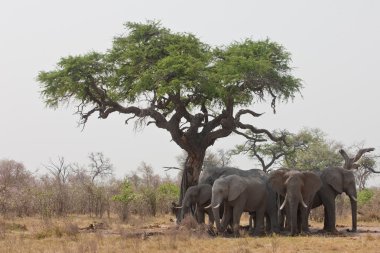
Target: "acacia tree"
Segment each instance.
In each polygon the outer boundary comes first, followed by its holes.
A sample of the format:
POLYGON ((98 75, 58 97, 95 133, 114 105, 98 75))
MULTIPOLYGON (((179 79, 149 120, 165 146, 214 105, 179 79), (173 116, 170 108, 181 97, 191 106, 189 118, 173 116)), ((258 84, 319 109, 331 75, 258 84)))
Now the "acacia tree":
POLYGON ((86 54, 61 58, 54 70, 39 72, 38 79, 41 85, 41 93, 47 106, 56 108, 64 104, 75 104, 83 126, 94 113, 104 120, 112 113, 118 113, 128 115, 125 123, 134 118, 139 125, 154 125, 169 132, 173 141, 188 153, 181 183, 180 202, 186 188, 197 183, 207 148, 214 144, 217 139, 229 136, 233 132, 244 135, 241 130, 250 130, 255 133, 261 133, 273 140, 283 140, 282 136, 272 135, 270 131, 242 122, 242 115, 257 117, 261 115, 250 109, 254 103, 269 99, 274 112, 277 100, 284 101, 294 97, 301 87, 301 82, 291 74, 290 55, 281 45, 269 40, 255 41, 248 39, 222 47, 213 47, 202 42, 194 35, 187 33, 175 33, 155 22, 144 23, 126 23, 127 33, 113 39, 112 48, 104 53, 92 52, 86 54))

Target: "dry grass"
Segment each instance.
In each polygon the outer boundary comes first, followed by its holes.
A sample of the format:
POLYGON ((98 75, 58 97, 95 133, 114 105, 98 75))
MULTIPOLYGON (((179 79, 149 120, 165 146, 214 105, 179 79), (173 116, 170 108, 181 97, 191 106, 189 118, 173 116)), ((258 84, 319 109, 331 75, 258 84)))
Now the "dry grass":
MULTIPOLYGON (((216 238, 210 237, 202 228, 193 224, 191 220, 186 222, 186 226, 176 229, 173 222, 169 222, 170 216, 146 219, 138 224, 138 217, 134 217, 135 221, 131 224, 122 224, 115 218, 103 220, 97 220, 82 216, 77 216, 58 219, 46 220, 35 218, 19 218, 11 220, 0 219, 0 252, 4 253, 23 252, 90 252, 195 252, 232 252, 236 253, 265 252, 273 253, 280 252, 378 252, 380 247, 380 238, 376 233, 356 235, 348 237, 324 236, 319 235, 290 237, 280 236, 253 238, 244 233, 237 239, 220 237, 216 238), (139 231, 157 231, 164 231, 164 233, 151 236, 143 233, 131 233, 139 231), (89 226, 89 224, 104 224, 99 229, 91 230, 82 229, 89 226)), ((360 226, 380 227, 380 223, 359 223, 360 226)), ((349 226, 350 218, 338 220, 338 224, 349 226)), ((312 222, 313 227, 322 227, 320 223, 312 222)))

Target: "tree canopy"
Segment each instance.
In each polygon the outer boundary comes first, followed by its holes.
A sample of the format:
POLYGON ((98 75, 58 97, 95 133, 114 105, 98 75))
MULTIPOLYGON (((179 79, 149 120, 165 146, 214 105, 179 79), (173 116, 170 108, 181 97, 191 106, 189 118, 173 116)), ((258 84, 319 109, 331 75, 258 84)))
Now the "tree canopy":
POLYGON ((277 101, 287 101, 295 96, 302 87, 301 81, 292 75, 290 54, 279 44, 268 39, 257 41, 247 39, 219 47, 213 47, 199 40, 195 35, 188 33, 177 33, 161 26, 160 22, 150 21, 146 23, 125 23, 126 33, 114 38, 112 47, 105 52, 90 52, 82 55, 62 57, 59 61, 55 69, 50 71, 41 71, 37 78, 41 85, 41 94, 47 106, 54 108, 67 104, 77 105, 77 112, 80 116, 82 124, 86 124, 88 118, 94 114, 103 119, 116 112, 127 115, 126 123, 134 117, 142 125, 154 124, 159 128, 167 130, 171 135, 173 141, 188 153, 185 170, 187 184, 193 184, 197 182, 206 149, 218 139, 228 136, 233 132, 246 136, 241 130, 250 130, 255 133, 263 134, 273 140, 280 140, 284 137, 274 135, 269 131, 241 121, 241 115, 257 117, 261 115, 248 108, 258 102, 269 100, 274 111, 277 101))

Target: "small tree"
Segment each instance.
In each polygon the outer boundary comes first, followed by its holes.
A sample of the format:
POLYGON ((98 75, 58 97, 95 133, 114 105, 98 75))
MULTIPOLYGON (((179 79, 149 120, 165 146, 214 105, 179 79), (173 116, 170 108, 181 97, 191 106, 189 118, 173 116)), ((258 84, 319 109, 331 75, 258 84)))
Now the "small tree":
POLYGON ((160 185, 157 190, 158 198, 157 196, 158 208, 161 212, 166 213, 166 214, 170 212, 172 205, 171 203, 177 200, 178 200, 179 194, 179 188, 175 183, 171 182, 165 182, 161 184, 160 185))
POLYGON ((120 186, 120 193, 118 194, 113 196, 112 199, 117 202, 120 203, 120 208, 119 212, 120 218, 125 222, 128 218, 128 208, 130 203, 135 199, 136 195, 132 188, 132 186, 130 182, 126 179, 125 179, 120 186))
POLYGON ((50 173, 53 177, 54 191, 55 201, 54 206, 55 204, 54 212, 59 216, 67 214, 68 205, 69 201, 68 202, 69 197, 68 192, 68 179, 72 169, 72 165, 65 161, 64 157, 58 157, 58 161, 54 162, 55 161, 50 160, 49 164, 44 166, 50 173))

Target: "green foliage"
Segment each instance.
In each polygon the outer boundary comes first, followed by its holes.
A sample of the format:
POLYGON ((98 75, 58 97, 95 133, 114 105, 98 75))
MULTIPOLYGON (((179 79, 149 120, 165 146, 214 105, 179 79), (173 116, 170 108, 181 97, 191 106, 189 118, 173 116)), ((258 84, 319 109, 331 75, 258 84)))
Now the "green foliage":
POLYGON ((158 195, 162 198, 178 199, 180 191, 179 187, 175 184, 170 182, 161 183, 157 190, 158 195))
POLYGON ((357 195, 357 199, 359 207, 360 206, 362 206, 370 202, 372 198, 374 195, 374 191, 370 189, 364 189, 360 191, 359 191, 357 195))
POLYGON ((127 180, 126 181, 125 179, 120 188, 120 193, 116 195, 115 195, 111 198, 115 201, 121 202, 125 204, 128 204, 136 198, 136 193, 133 191, 131 183, 127 180))
POLYGON ((297 134, 293 136, 295 141, 304 143, 304 148, 300 149, 295 152, 285 156, 284 163, 285 167, 304 169, 316 169, 321 170, 331 166, 341 166, 343 158, 337 151, 341 148, 341 144, 326 139, 325 134, 321 130, 317 129, 303 129, 297 134))
POLYGON ((262 135, 253 134, 250 132, 245 133, 252 138, 241 145, 237 145, 232 151, 233 154, 247 154, 250 158, 259 160, 264 171, 266 171, 274 164, 290 168, 304 169, 309 170, 314 169, 321 170, 327 167, 334 166, 340 166, 343 160, 342 156, 337 152, 341 145, 335 142, 326 140, 324 133, 318 129, 309 129, 305 128, 295 135, 284 131, 282 132, 274 132, 275 135, 286 135, 286 144, 283 142, 275 142, 266 140, 262 135))
MULTIPOLYGON (((144 96, 149 92, 154 92, 157 101, 166 101, 174 95, 179 95, 181 99, 190 100, 185 105, 189 109, 202 105, 219 105, 225 103, 227 97, 233 97, 236 106, 248 104, 264 98, 265 94, 272 94, 279 99, 286 100, 293 97, 302 86, 300 80, 290 74, 290 54, 280 45, 269 40, 255 41, 248 39, 241 42, 236 42, 224 48, 213 48, 199 40, 195 35, 187 33, 175 33, 161 26, 159 22, 150 21, 144 24, 128 22, 125 26, 127 30, 126 35, 119 36, 114 39, 112 47, 104 53, 92 52, 82 55, 62 57, 54 71, 41 71, 36 79, 41 83, 41 92, 46 104, 52 107, 56 107, 63 103, 77 102, 91 107, 98 104, 113 106, 115 101, 130 105, 139 101, 140 96, 144 96), (107 96, 97 91, 96 87, 106 92, 107 96), (256 95, 260 99, 253 99, 256 95)), ((171 102, 155 108, 161 112, 169 113, 175 108, 171 102)))

